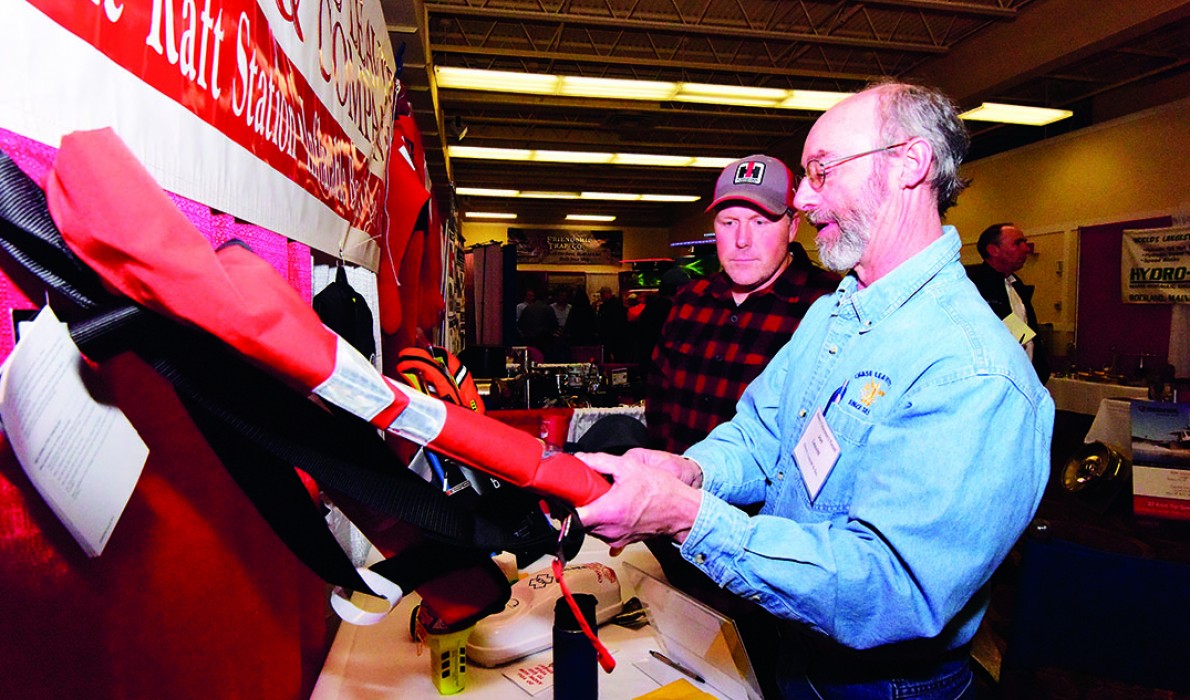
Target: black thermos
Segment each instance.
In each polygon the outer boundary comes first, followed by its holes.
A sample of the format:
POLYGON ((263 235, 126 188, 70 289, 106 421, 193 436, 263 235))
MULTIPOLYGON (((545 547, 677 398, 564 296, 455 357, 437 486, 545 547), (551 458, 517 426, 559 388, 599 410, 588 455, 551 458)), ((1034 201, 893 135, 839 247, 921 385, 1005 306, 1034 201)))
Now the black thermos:
MULTIPOLYGON (((555 605, 555 617, 553 629, 554 697, 567 700, 596 700, 598 696, 598 666, 596 650, 581 628, 565 598, 559 598, 555 605)), ((596 596, 589 594, 576 594, 573 597, 592 631, 596 631, 596 596)))

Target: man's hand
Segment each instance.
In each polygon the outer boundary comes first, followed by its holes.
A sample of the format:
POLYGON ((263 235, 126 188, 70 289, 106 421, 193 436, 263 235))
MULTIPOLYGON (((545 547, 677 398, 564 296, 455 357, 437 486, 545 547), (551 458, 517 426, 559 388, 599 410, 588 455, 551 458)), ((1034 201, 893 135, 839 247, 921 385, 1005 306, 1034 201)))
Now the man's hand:
POLYGON ((695 461, 672 453, 642 448, 635 448, 627 451, 623 457, 633 460, 638 461, 648 466, 671 474, 686 484, 695 488, 701 488, 703 476, 701 468, 695 461))
POLYGON ((693 484, 701 483, 702 473, 696 462, 671 454, 647 449, 632 449, 622 457, 599 453, 580 453, 575 455, 598 472, 613 477, 613 483, 608 492, 591 503, 576 509, 578 517, 590 533, 617 548, 658 535, 672 537, 679 543, 684 541, 697 515, 702 493, 693 484))

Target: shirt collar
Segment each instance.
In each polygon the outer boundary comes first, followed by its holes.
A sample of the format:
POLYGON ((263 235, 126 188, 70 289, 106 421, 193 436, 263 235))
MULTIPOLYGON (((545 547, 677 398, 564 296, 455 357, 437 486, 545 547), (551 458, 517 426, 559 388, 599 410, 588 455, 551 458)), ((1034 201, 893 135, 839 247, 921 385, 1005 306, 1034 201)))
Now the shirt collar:
POLYGON ((849 306, 860 322, 864 333, 899 308, 945 266, 957 260, 961 243, 957 230, 952 226, 943 226, 941 237, 870 286, 858 290, 858 279, 853 272, 847 275, 836 293, 836 314, 841 306, 849 306))
MULTIPOLYGON (((797 300, 805 283, 808 273, 791 262, 781 274, 769 286, 762 290, 750 293, 742 303, 747 303, 749 300, 769 294, 773 294, 785 301, 790 302, 797 300)), ((718 299, 735 304, 732 294, 730 279, 725 272, 720 271, 709 279, 708 292, 718 299)))

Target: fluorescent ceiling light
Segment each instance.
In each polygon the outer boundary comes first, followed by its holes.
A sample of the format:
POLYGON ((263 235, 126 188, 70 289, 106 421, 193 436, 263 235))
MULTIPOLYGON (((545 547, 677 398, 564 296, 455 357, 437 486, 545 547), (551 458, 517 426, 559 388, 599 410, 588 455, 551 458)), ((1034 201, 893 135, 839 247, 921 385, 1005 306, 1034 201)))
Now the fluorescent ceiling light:
POLYGON ((673 98, 678 101, 709 104, 720 104, 764 108, 772 108, 778 106, 788 95, 790 91, 782 89, 694 83, 682 83, 679 93, 673 98))
POLYGON ((732 158, 724 158, 704 157, 700 156, 695 158, 691 165, 693 167, 720 169, 724 168, 728 165, 736 160, 732 158))
POLYGON ((1073 116, 1073 112, 1068 110, 1020 106, 985 102, 981 106, 959 115, 962 119, 1039 126, 1046 125, 1073 116))
POLYGON ((458 196, 477 196, 500 197, 515 197, 519 194, 519 190, 511 189, 479 188, 457 187, 455 191, 458 196))
POLYGON ((622 165, 629 165, 675 167, 683 167, 692 166, 695 157, 688 156, 653 154, 625 154, 621 153, 614 156, 613 164, 622 165))
POLYGON ((567 76, 560 76, 558 94, 566 96, 623 99, 652 100, 667 100, 672 98, 678 86, 671 82, 665 82, 567 76))
POLYGON ((701 197, 694 195, 651 194, 625 193, 577 192, 560 192, 530 191, 458 187, 455 194, 461 196, 549 199, 617 201, 681 202, 689 202, 698 201, 701 197))
POLYGON ((566 151, 534 150, 532 160, 536 161, 551 162, 590 163, 610 163, 616 154, 610 153, 566 151))
POLYGON ((752 98, 737 96, 727 96, 727 97, 704 95, 685 95, 680 98, 681 102, 708 104, 715 105, 725 105, 760 108, 775 108, 777 105, 773 100, 765 98, 752 98))
MULTIPOLYGON (((494 91, 519 94, 554 95, 603 99, 625 99, 655 101, 674 101, 778 109, 825 111, 853 93, 827 91, 767 88, 697 83, 676 83, 576 76, 561 76, 504 71, 493 71, 436 66, 435 70, 438 87, 445 88, 494 91)), ((1073 116, 1073 111, 993 103, 984 104, 959 116, 969 120, 1031 125, 1045 125, 1073 116)), ((525 159, 507 156, 500 159, 525 159)))
POLYGON ((694 195, 676 195, 654 194, 643 194, 640 201, 659 202, 691 202, 698 201, 701 197, 694 195))
POLYGON ((450 158, 545 162, 578 163, 604 163, 618 165, 658 166, 663 167, 691 167, 720 169, 733 160, 679 155, 642 154, 514 149, 475 147, 453 145, 446 148, 450 158))
POLYGON ((639 194, 623 193, 584 192, 583 192, 582 191, 580 198, 585 199, 615 201, 639 201, 643 196, 639 194))
POLYGON ((786 98, 776 106, 785 109, 795 109, 821 111, 829 109, 853 93, 826 91, 802 90, 789 90, 786 98))
POLYGON ((690 96, 705 96, 730 97, 765 100, 771 102, 785 98, 789 91, 783 89, 765 88, 742 86, 693 83, 683 83, 680 89, 679 98, 690 96))
POLYGON ((579 76, 560 76, 435 66, 436 84, 441 88, 493 91, 517 94, 552 95, 600 99, 691 102, 756 107, 823 111, 852 93, 801 90, 698 83, 679 83, 579 76))
POLYGON ((579 199, 580 195, 576 192, 562 192, 540 191, 521 191, 518 196, 522 198, 543 199, 579 199))
POLYGON ((464 215, 468 218, 504 219, 508 220, 517 218, 517 213, 497 212, 483 212, 467 211, 464 215))
POLYGON ((559 76, 519 72, 478 70, 440 66, 435 66, 435 76, 438 87, 447 88, 508 92, 520 94, 557 94, 559 76))
POLYGON ((616 216, 612 215, 601 215, 579 214, 568 214, 565 218, 566 220, 575 221, 602 222, 610 222, 615 221, 616 216))
POLYGON ((448 146, 450 157, 459 158, 525 161, 532 160, 532 151, 525 149, 489 148, 479 147, 456 146, 448 146))

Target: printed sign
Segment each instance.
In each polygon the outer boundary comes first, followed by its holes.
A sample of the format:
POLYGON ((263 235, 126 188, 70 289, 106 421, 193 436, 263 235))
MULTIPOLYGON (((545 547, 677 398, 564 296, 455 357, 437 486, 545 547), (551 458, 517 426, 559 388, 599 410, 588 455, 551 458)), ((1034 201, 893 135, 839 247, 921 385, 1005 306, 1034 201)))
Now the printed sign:
POLYGON ((623 258, 623 231, 590 231, 539 229, 508 229, 508 242, 517 246, 517 264, 609 265, 618 266, 623 258))
POLYGON ((0 124, 22 135, 57 147, 62 135, 78 130, 111 126, 166 189, 326 251, 338 253, 341 241, 379 235, 382 223, 385 162, 392 137, 392 116, 396 69, 379 1, 251 0, 19 0, 7 3, 0 29, 6 57, 0 80, 0 124))
POLYGON ((1190 226, 1164 229, 1124 230, 1123 237, 1121 263, 1122 294, 1124 303, 1190 303, 1190 226))

